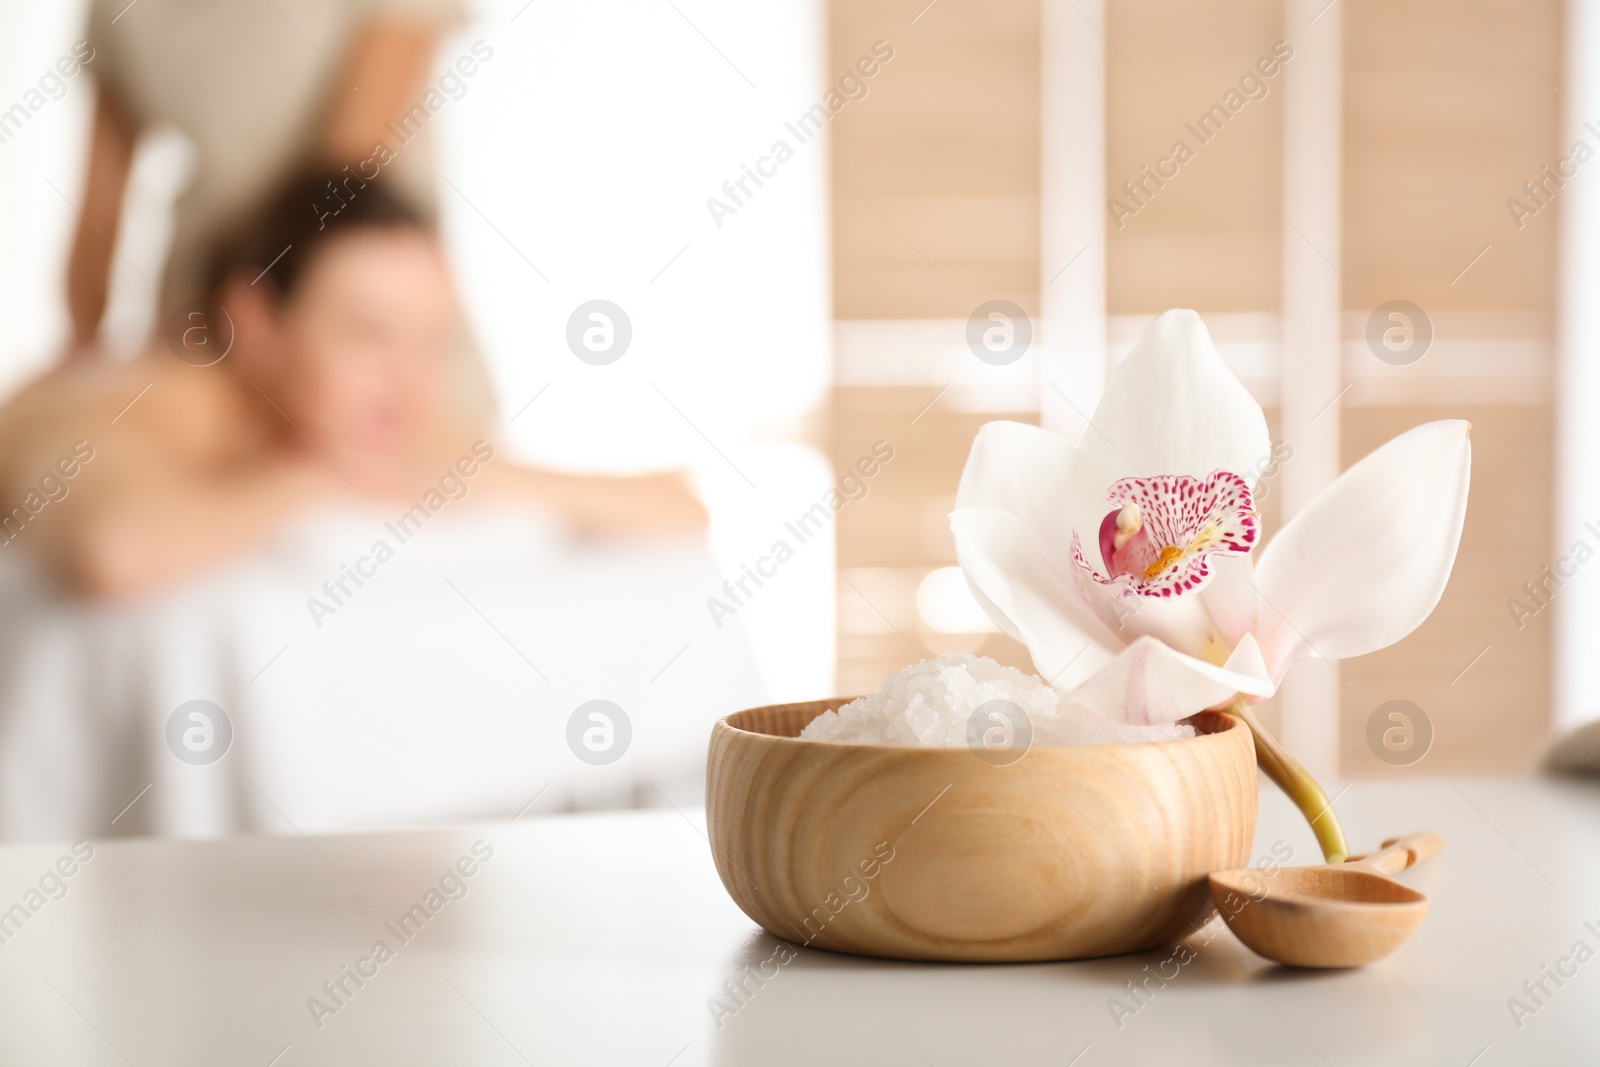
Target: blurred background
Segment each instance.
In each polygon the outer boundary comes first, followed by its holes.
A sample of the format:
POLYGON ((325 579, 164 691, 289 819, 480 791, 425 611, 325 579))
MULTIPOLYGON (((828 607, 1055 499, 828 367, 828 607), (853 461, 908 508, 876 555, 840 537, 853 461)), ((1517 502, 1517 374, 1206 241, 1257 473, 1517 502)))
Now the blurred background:
MULTIPOLYGON (((582 475, 686 470, 711 519, 705 542, 574 544, 523 515, 443 524, 325 628, 308 623, 303 602, 373 531, 370 512, 322 514, 252 555, 152 596, 105 601, 39 585, 10 557, 0 664, 0 832, 11 837, 343 829, 599 807, 696 803, 709 724, 738 707, 874 690, 887 672, 939 652, 973 651, 1025 668, 1026 654, 988 624, 959 577, 946 519, 975 429, 1001 417, 1080 434, 1106 372, 1163 309, 1195 307, 1285 446, 1261 493, 1268 534, 1344 467, 1417 422, 1464 417, 1474 424, 1473 503, 1442 608, 1405 643, 1357 662, 1302 664, 1273 706, 1287 743, 1324 775, 1520 770, 1600 707, 1587 657, 1600 633, 1595 576, 1548 577, 1600 513, 1600 372, 1592 368, 1599 232, 1587 159, 1600 144, 1595 16, 1552 0, 1234 2, 886 0, 741 5, 711 0, 438 4, 123 0, 102 13, 91 37, 87 2, 12 8, 0 20, 0 390, 9 396, 62 360, 71 330, 65 276, 83 213, 96 94, 119 94, 116 33, 182 33, 200 72, 229 49, 280 50, 330 93, 350 82, 328 12, 430 26, 417 100, 465 55, 482 61, 430 111, 441 232, 477 353, 497 444, 513 460, 582 475), (165 740, 174 709, 197 699, 223 711, 232 739, 213 763, 172 760, 165 740), (568 320, 596 299, 621 312, 631 338, 613 363, 574 358, 568 320), (1368 741, 1374 714, 1399 699, 1424 741, 1400 756, 1368 741), (595 699, 626 740, 609 760, 585 758, 578 743, 595 699), (26 94, 86 37, 99 50, 58 93, 26 94), (249 7, 250 41, 208 39, 208 19, 249 7), (832 490, 845 501, 819 530, 792 527, 832 490), (1004 329, 1000 347, 972 344, 973 324, 1004 329), (724 587, 754 569, 766 577, 736 597, 724 587)), ((180 123, 140 127, 114 234, 99 359, 163 356, 160 282, 182 200, 212 166, 180 123)))

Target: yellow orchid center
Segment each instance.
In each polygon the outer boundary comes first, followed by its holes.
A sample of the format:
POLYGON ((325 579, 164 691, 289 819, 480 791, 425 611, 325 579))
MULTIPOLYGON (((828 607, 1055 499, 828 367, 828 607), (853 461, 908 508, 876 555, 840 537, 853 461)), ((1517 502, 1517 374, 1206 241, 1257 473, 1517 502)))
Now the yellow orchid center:
POLYGON ((1152 580, 1168 567, 1182 559, 1214 544, 1220 536, 1220 523, 1210 522, 1197 532, 1184 547, 1169 545, 1163 548, 1156 559, 1144 570, 1143 577, 1147 580, 1152 580))
POLYGON ((1153 580, 1164 570, 1187 554, 1186 550, 1173 545, 1168 545, 1161 549, 1160 553, 1155 561, 1145 568, 1143 576, 1146 580, 1153 580))

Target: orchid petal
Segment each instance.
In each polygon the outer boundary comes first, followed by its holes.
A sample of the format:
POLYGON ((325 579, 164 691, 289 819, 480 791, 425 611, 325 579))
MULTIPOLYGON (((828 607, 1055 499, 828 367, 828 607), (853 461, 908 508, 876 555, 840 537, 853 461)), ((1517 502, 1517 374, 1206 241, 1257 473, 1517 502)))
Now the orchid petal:
POLYGON ((1232 672, 1244 674, 1259 682, 1265 678, 1270 683, 1264 693, 1254 688, 1241 688, 1240 692, 1263 698, 1270 696, 1276 691, 1276 683, 1271 683, 1262 650, 1254 634, 1248 634, 1241 638, 1237 646, 1224 665, 1225 669, 1232 672))
POLYGON ((1108 649, 1121 643, 1075 595, 1068 584, 1051 570, 1031 532, 1020 518, 1007 512, 978 508, 960 508, 950 515, 958 559, 976 598, 999 628, 1028 647, 1036 671, 1048 682, 1059 687, 1074 685, 1110 659, 1108 649))
POLYGON ((1187 654, 1201 656, 1220 643, 1210 640, 1207 613, 1198 595, 1167 597, 1145 597, 1129 592, 1127 576, 1110 584, 1098 580, 1084 554, 1080 538, 1074 538, 1073 559, 1068 575, 1078 601, 1086 605, 1113 635, 1115 645, 1129 644, 1140 636, 1151 635, 1187 654))
POLYGON ((1213 625, 1226 645, 1233 648, 1243 636, 1256 631, 1258 616, 1258 598, 1254 576, 1254 565, 1248 557, 1219 555, 1212 561, 1212 578, 1199 595, 1207 610, 1213 625))
POLYGON ((1290 664, 1310 653, 1332 658, 1354 657, 1384 648, 1407 636, 1426 619, 1441 597, 1455 559, 1464 522, 1470 476, 1470 425, 1461 419, 1427 423, 1398 436, 1357 463, 1313 499, 1264 549, 1256 571, 1263 618, 1258 633, 1272 677, 1280 681, 1290 664))
POLYGON ((1270 459, 1271 443, 1262 409, 1223 362, 1199 316, 1192 310, 1171 310, 1158 317, 1127 356, 1109 375, 1105 392, 1078 446, 1071 476, 1070 522, 1092 539, 1106 510, 1103 499, 1107 488, 1124 477, 1183 474, 1203 478, 1219 468, 1245 477, 1253 483, 1263 462, 1270 459))
POLYGON ((1169 723, 1232 700, 1239 692, 1258 697, 1270 696, 1275 689, 1253 636, 1246 635, 1224 667, 1179 652, 1152 636, 1138 638, 1100 670, 1066 694, 1066 700, 1112 720, 1134 724, 1169 723))
POLYGON ((1249 557, 1216 555, 1217 564, 1203 589, 1176 596, 1144 596, 1130 591, 1130 579, 1107 583, 1097 579, 1084 555, 1080 539, 1074 539, 1074 558, 1068 573, 1078 599, 1088 606, 1122 645, 1145 635, 1153 636, 1183 653, 1220 663, 1255 626, 1256 589, 1249 557))
POLYGON ((987 508, 1014 514, 1038 534, 1047 557, 1060 553, 1056 566, 1064 564, 1072 530, 1062 503, 1067 490, 1074 449, 1065 437, 1037 426, 1009 421, 994 421, 981 427, 974 441, 957 491, 956 508, 987 508))

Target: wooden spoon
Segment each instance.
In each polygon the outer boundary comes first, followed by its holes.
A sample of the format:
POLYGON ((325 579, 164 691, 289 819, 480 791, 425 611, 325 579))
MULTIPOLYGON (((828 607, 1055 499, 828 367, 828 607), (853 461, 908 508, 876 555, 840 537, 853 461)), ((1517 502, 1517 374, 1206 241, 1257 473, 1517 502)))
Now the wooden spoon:
POLYGON ((1422 921, 1429 905, 1426 896, 1387 877, 1427 859, 1444 846, 1442 836, 1424 832, 1386 841, 1380 852, 1350 858, 1344 863, 1291 868, 1251 869, 1217 872, 1208 876, 1212 896, 1228 925, 1247 946, 1264 957, 1293 966, 1331 968, 1362 966, 1387 957, 1407 941, 1422 921))

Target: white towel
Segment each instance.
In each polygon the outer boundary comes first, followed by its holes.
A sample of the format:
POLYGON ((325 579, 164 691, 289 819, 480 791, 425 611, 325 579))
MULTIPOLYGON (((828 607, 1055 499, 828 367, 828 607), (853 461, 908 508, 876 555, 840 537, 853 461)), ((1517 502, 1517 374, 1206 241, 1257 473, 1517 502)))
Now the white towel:
POLYGON ((340 510, 308 518, 252 557, 140 602, 110 605, 68 599, 9 552, 0 557, 0 839, 15 840, 151 832, 193 837, 246 832, 336 832, 415 825, 461 818, 510 818, 520 812, 697 801, 710 725, 720 716, 767 699, 738 620, 714 628, 703 605, 724 581, 700 542, 579 544, 548 519, 527 511, 442 512, 402 543, 386 510, 340 510), (196 699, 221 706, 234 735, 226 754, 209 765, 184 762, 168 744, 168 721, 179 706, 196 699), (568 721, 580 703, 605 699, 622 708, 632 732, 626 753, 606 766, 583 761, 568 744, 568 721), (359 587, 348 577, 336 602, 323 587, 358 565, 370 574, 359 587), (380 565, 371 551, 379 540, 394 550, 380 565))

